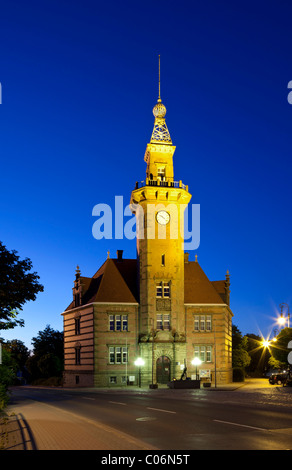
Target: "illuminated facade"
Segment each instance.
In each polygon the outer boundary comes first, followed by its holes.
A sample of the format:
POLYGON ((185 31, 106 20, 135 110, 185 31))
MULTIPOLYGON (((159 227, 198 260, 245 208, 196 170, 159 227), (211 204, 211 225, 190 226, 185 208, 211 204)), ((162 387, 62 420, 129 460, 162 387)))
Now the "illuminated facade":
POLYGON ((166 109, 161 100, 159 88, 159 99, 153 110, 155 121, 151 139, 146 148, 144 159, 147 165, 145 181, 137 184, 131 195, 132 210, 137 219, 137 259, 123 259, 123 251, 117 251, 117 259, 108 258, 92 278, 83 277, 77 268, 73 291, 73 300, 63 314, 65 363, 64 386, 86 386, 103 387, 139 384, 139 378, 142 385, 166 383, 175 378, 179 380, 186 365, 188 377, 194 378, 196 370, 191 361, 196 357, 200 358, 202 364, 197 368, 201 379, 223 384, 232 381, 232 313, 229 305, 230 283, 228 272, 224 280, 211 282, 204 273, 197 260, 192 262, 184 251, 184 239, 183 234, 184 212, 191 199, 188 186, 174 179, 173 157, 175 150, 165 120, 166 109), (139 357, 144 360, 144 365, 138 368, 134 362, 139 357))

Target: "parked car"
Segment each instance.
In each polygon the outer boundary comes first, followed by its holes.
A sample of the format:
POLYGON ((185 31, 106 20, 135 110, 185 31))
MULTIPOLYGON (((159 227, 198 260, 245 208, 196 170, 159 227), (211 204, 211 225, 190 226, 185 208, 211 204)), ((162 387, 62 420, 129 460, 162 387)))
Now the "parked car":
POLYGON ((264 374, 264 376, 268 378, 273 374, 281 373, 284 371, 280 369, 271 369, 267 371, 264 374))
POLYGON ((288 372, 284 371, 280 372, 282 373, 276 373, 272 374, 269 378, 269 383, 274 385, 275 384, 279 385, 284 384, 286 383, 288 376, 288 372))

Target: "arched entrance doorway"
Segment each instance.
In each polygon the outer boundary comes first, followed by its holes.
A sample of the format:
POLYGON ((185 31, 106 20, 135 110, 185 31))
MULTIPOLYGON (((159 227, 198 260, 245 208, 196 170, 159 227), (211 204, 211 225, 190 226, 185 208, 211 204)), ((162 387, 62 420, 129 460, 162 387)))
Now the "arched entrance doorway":
POLYGON ((156 364, 156 375, 157 383, 163 384, 167 384, 170 380, 170 359, 166 356, 162 356, 157 359, 156 364))

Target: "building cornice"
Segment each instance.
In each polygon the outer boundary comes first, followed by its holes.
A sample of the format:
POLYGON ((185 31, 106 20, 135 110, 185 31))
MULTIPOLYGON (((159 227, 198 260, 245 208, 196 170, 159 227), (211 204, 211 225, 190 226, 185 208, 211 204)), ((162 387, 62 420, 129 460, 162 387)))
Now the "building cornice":
POLYGON ((93 302, 91 303, 77 307, 71 308, 73 309, 67 310, 62 312, 61 315, 65 315, 65 314, 73 312, 90 307, 96 305, 133 305, 137 306, 140 305, 136 302, 93 302))
POLYGON ((187 307, 193 306, 198 307, 198 306, 209 307, 222 307, 227 308, 227 309, 231 314, 233 317, 234 315, 228 304, 223 303, 221 304, 215 303, 185 303, 184 305, 187 307))

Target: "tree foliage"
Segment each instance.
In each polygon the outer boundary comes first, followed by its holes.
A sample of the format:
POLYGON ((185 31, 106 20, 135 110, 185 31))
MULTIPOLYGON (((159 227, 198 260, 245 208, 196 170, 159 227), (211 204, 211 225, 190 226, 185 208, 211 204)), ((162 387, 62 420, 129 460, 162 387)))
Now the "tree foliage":
POLYGON ((272 345, 271 349, 272 357, 273 359, 270 361, 273 365, 279 363, 282 367, 286 367, 288 364, 288 355, 290 351, 290 349, 288 349, 288 344, 292 339, 292 328, 285 328, 280 331, 280 332, 277 337, 277 341, 272 345))
POLYGON ((246 336, 243 336, 237 326, 233 325, 232 328, 232 346, 233 344, 232 353, 232 364, 233 368, 246 368, 250 363, 251 359, 247 351, 248 345, 248 341, 246 336))
POLYGON ((13 328, 16 326, 24 326, 24 321, 18 318, 19 311, 21 311, 24 304, 29 301, 34 301, 38 293, 43 291, 43 286, 38 282, 39 278, 36 272, 30 272, 32 268, 32 262, 28 257, 21 261, 15 250, 9 251, 0 240, 0 330, 5 330, 13 328))
POLYGON ((31 380, 35 380, 40 378, 59 377, 62 375, 64 359, 63 333, 55 330, 50 327, 48 324, 43 331, 39 331, 37 336, 32 338, 33 350, 33 355, 28 358, 26 365, 31 377, 31 380))

